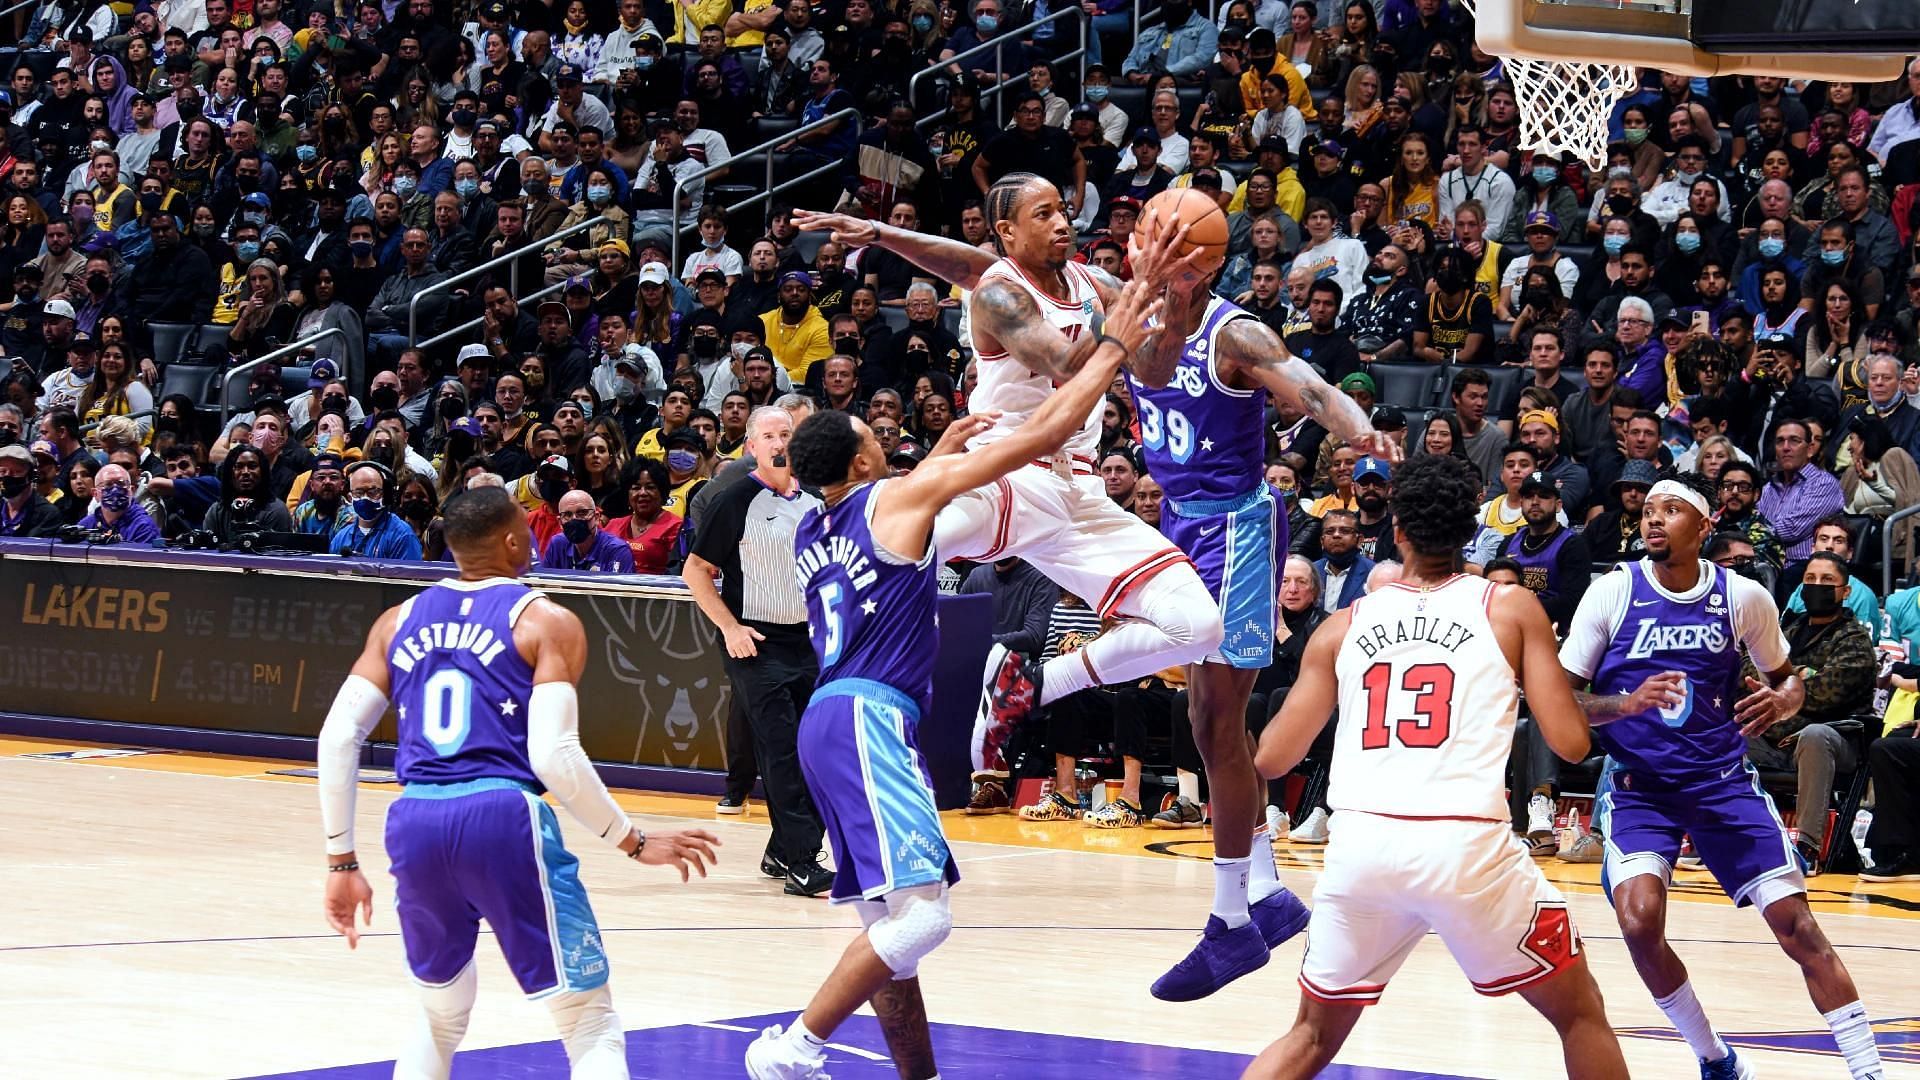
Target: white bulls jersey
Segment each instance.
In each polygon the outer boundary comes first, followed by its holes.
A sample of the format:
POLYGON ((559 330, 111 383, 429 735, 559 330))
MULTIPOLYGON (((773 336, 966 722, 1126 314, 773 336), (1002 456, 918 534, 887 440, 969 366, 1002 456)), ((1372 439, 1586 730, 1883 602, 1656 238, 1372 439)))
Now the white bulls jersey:
POLYGON ((1505 787, 1517 712, 1515 673, 1493 631, 1489 611, 1495 585, 1478 577, 1457 575, 1443 585, 1425 590, 1396 582, 1365 596, 1350 606, 1351 623, 1336 657, 1339 716, 1328 797, 1330 808, 1406 818, 1465 818, 1507 822, 1505 787))
MULTIPOLYGON (((1053 391, 1054 383, 1048 376, 1037 373, 1002 349, 984 350, 978 342, 976 324, 969 327, 969 335, 978 365, 978 384, 968 403, 970 412, 998 410, 1003 414, 994 426, 974 438, 971 445, 979 446, 1003 437, 1021 425, 1053 391)), ((1085 266, 1069 261, 1062 273, 1069 290, 1067 297, 1053 296, 1035 284, 1011 259, 1002 258, 981 274, 981 283, 1000 279, 1030 294, 1045 320, 1071 342, 1095 332, 1096 320, 1104 314, 1099 295, 1085 266)), ((1091 472, 1099 441, 1105 400, 1097 403, 1079 432, 1064 447, 1091 472)))

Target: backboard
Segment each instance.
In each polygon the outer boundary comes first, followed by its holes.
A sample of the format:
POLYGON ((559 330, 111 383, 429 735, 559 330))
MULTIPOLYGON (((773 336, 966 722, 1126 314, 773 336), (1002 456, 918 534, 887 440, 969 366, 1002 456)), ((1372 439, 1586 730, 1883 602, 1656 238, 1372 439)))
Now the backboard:
POLYGON ((1901 77, 1908 53, 1920 52, 1920 0, 1476 0, 1476 40, 1482 50, 1496 56, 1631 65, 1693 75, 1764 74, 1801 78, 1877 82, 1901 77))

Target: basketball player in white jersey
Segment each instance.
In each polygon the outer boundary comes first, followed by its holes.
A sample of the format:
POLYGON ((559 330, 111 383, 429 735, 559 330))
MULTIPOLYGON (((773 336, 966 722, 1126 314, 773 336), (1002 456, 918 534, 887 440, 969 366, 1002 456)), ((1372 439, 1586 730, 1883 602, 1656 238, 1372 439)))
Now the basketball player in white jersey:
POLYGON ((1559 666, 1551 623, 1530 591, 1453 572, 1458 552, 1473 535, 1480 478, 1464 459, 1428 456, 1400 468, 1392 501, 1396 542, 1405 560, 1403 577, 1329 618, 1309 640, 1298 681, 1261 740, 1255 763, 1264 775, 1277 778, 1299 762, 1337 704, 1340 711, 1328 798, 1333 811, 1325 870, 1318 883, 1299 982, 1303 992, 1294 1027, 1255 1059, 1246 1078, 1313 1077, 1333 1059, 1365 1007, 1378 1002, 1390 978, 1430 929, 1438 934, 1478 992, 1493 996, 1517 991, 1556 1027, 1570 1078, 1625 1078, 1627 1070, 1562 895, 1540 872, 1510 828, 1504 788, 1517 710, 1516 680, 1551 748, 1567 761, 1580 761, 1590 745, 1589 729, 1559 666))

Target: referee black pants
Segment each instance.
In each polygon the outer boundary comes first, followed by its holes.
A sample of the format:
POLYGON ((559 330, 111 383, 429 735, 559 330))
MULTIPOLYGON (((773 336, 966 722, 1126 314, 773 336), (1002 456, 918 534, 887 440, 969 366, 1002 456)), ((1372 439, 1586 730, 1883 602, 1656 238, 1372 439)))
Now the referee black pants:
POLYGON ((800 867, 816 862, 825 835, 822 822, 808 792, 798 758, 797 735, 799 720, 809 701, 817 676, 816 660, 804 626, 786 627, 749 623, 766 637, 757 644, 758 656, 743 660, 727 656, 725 666, 734 693, 742 703, 753 737, 754 749, 764 786, 772 825, 771 849, 791 866, 800 867))

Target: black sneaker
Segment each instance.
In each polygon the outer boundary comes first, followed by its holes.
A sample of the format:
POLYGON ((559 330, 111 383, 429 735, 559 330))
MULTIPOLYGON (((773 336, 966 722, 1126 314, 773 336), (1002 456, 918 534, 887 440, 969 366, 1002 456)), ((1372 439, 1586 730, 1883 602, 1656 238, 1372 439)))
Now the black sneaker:
POLYGON ((834 874, 814 860, 804 865, 791 866, 787 872, 784 892, 788 895, 807 897, 818 897, 831 889, 834 883, 834 874))
POLYGON ((1795 840, 1795 846, 1796 852, 1802 863, 1805 875, 1810 877, 1819 875, 1822 871, 1819 849, 1809 842, 1802 840, 1795 840))
POLYGON ((725 815, 740 815, 744 813, 746 808, 746 796, 726 794, 716 803, 716 812, 725 815))
POLYGON ((1886 883, 1920 881, 1920 858, 1908 856, 1896 859, 1889 863, 1862 870, 1858 876, 1863 881, 1886 883))
POLYGON ((789 870, 788 863, 770 846, 765 850, 760 866, 760 871, 766 876, 776 879, 784 879, 788 876, 789 870))

